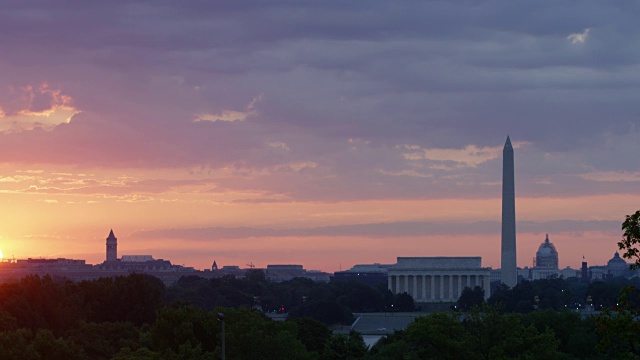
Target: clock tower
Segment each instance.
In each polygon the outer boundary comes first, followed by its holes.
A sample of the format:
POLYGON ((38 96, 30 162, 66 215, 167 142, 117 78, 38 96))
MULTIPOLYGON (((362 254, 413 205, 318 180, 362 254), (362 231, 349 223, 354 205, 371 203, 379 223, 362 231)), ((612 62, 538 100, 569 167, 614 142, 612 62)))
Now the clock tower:
POLYGON ((117 239, 114 234, 113 230, 111 230, 106 240, 106 261, 109 262, 113 262, 117 261, 117 239))

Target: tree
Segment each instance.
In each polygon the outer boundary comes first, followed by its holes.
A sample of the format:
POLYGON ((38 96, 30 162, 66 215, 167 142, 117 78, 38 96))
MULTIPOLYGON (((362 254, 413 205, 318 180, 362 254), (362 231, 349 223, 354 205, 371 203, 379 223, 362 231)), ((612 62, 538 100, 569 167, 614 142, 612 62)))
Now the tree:
MULTIPOLYGON (((637 335, 640 328, 637 320, 640 315, 640 311, 637 307, 637 303, 640 298, 633 286, 628 286, 622 289, 622 294, 618 300, 616 306, 604 309, 597 319, 597 329, 601 336, 598 348, 611 357, 635 359, 640 357, 640 340, 637 335)), ((618 243, 619 249, 624 250, 623 257, 635 261, 631 268, 640 268, 640 252, 637 247, 640 243, 640 209, 631 215, 627 215, 622 225, 623 239, 618 243)))
POLYGON ((406 312, 415 311, 415 303, 413 298, 409 293, 403 292, 405 293, 395 294, 394 296, 395 308, 394 306, 395 311, 406 312))
POLYGON ((83 357, 80 350, 71 342, 62 338, 56 338, 50 330, 39 330, 34 333, 26 329, 20 329, 15 331, 0 332, 0 358, 8 360, 28 360, 32 359, 71 360, 82 359, 83 357))
POLYGON ((116 323, 102 322, 104 323, 82 323, 78 328, 71 330, 66 334, 66 338, 80 348, 90 358, 96 360, 105 360, 110 359, 122 349, 125 348, 136 351, 140 346, 140 331, 131 323, 120 322, 116 323))
POLYGON ((525 321, 526 314, 501 314, 485 307, 481 313, 478 309, 465 314, 452 312, 448 313, 434 313, 417 319, 402 332, 397 332, 386 340, 381 340, 371 351, 370 358, 378 360, 457 359, 477 360, 500 359, 558 359, 567 358, 558 349, 559 342, 555 337, 553 330, 544 325, 540 330, 534 325, 525 321))
POLYGON ((623 235, 623 239, 618 244, 619 250, 624 250, 623 257, 627 259, 635 260, 634 268, 640 268, 640 250, 635 246, 640 244, 640 209, 631 215, 627 215, 622 225, 623 235))
POLYGON ((404 338, 411 350, 411 354, 417 359, 441 359, 445 360, 464 359, 469 359, 472 349, 464 346, 465 329, 462 324, 460 314, 458 313, 440 313, 436 312, 424 317, 419 317, 407 327, 402 337, 396 340, 404 338))
POLYGON ((334 301, 315 301, 306 303, 301 306, 291 308, 289 314, 289 318, 293 319, 300 318, 311 318, 327 325, 331 325, 340 324, 347 325, 352 323, 354 319, 353 315, 348 308, 334 301))
POLYGON ((367 347, 361 335, 355 331, 351 331, 348 336, 340 334, 333 336, 327 341, 321 360, 352 360, 363 359, 367 353, 367 347))
POLYGON ((558 348, 559 342, 555 338, 554 332, 548 327, 539 332, 534 325, 524 325, 521 314, 500 314, 495 311, 490 310, 486 313, 474 312, 466 314, 461 324, 465 327, 464 348, 472 349, 471 354, 467 354, 464 358, 471 359, 558 359, 562 358, 558 348))
POLYGON ((293 321, 297 327, 297 334, 296 338, 304 344, 308 351, 320 354, 322 353, 327 341, 331 336, 331 331, 322 323, 316 320, 309 318, 301 318, 288 321, 293 321))
POLYGON ((640 329, 637 318, 640 314, 638 310, 629 309, 628 304, 628 294, 633 290, 630 286, 623 290, 623 294, 618 300, 620 305, 609 308, 605 308, 596 320, 597 330, 601 337, 597 346, 599 350, 606 353, 610 358, 627 359, 636 359, 640 357, 640 340, 637 335, 640 329))
POLYGON ((169 352, 178 353, 181 346, 187 344, 193 347, 200 345, 204 351, 213 351, 218 342, 213 340, 219 335, 219 326, 214 315, 202 309, 192 306, 183 306, 178 308, 167 307, 161 310, 158 314, 155 324, 151 330, 151 342, 153 346, 153 350, 158 350, 161 352, 169 352))
POLYGON ((472 289, 466 286, 462 292, 462 293, 457 301, 456 307, 463 311, 468 311, 476 307, 481 306, 484 301, 484 290, 478 286, 477 286, 472 289))
MULTIPOLYGON (((296 324, 292 322, 275 322, 265 317, 261 312, 244 308, 237 309, 227 308, 216 308, 211 313, 191 305, 177 307, 165 308, 159 312, 157 321, 151 328, 151 340, 149 350, 160 354, 160 358, 168 360, 189 359, 197 360, 214 358, 221 353, 221 325, 217 318, 216 313, 223 313, 225 317, 225 352, 228 359, 260 359, 265 360, 288 359, 308 360, 315 357, 296 336, 297 331, 296 324)), ((122 356, 132 356, 130 351, 122 356)), ((135 351, 146 351, 139 349, 135 351)))

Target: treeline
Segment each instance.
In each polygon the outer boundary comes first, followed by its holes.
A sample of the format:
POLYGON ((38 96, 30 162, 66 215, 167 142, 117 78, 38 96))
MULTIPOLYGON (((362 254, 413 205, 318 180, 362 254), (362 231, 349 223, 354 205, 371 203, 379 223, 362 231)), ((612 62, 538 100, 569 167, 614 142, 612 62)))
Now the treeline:
MULTIPOLYGON (((640 288, 640 279, 636 278, 629 279, 617 277, 601 281, 585 282, 576 278, 562 279, 544 279, 532 281, 523 281, 510 289, 502 284, 493 286, 491 296, 486 303, 493 308, 498 309, 502 312, 517 313, 526 313, 536 310, 571 310, 584 309, 588 306, 597 311, 617 306, 621 291, 629 287, 640 288)), ((484 291, 479 288, 472 289, 466 288, 456 304, 456 308, 465 311, 484 304, 484 291)), ((637 297, 640 293, 634 290, 637 297)))
POLYGON ((531 281, 524 281, 509 289, 504 285, 497 286, 488 302, 493 307, 498 307, 507 312, 527 313, 536 309, 549 309, 558 310, 583 308, 587 305, 591 305, 594 310, 600 310, 616 306, 621 290, 629 286, 640 287, 640 279, 634 278, 630 280, 622 277, 616 277, 605 281, 583 282, 576 278, 564 279, 546 279, 531 281))
POLYGON ((27 276, 18 281, 0 285, 0 331, 22 328, 31 330, 50 329, 56 336, 76 328, 82 323, 127 322, 137 325, 152 323, 155 319, 157 312, 163 304, 164 286, 160 280, 150 276, 134 274, 127 277, 104 278, 76 283, 69 281, 55 281, 49 276, 27 276))
POLYGON ((219 312, 224 313, 226 326, 226 351, 228 359, 320 359, 325 347, 332 337, 330 330, 321 323, 310 319, 282 322, 271 321, 260 312, 245 307, 235 308, 216 307, 211 311, 183 302, 165 303, 166 287, 156 278, 138 274, 133 274, 126 277, 108 278, 82 282, 54 281, 51 277, 28 276, 17 282, 0 284, 0 358, 9 360, 64 359, 113 359, 117 360, 138 359, 217 359, 221 353, 221 325, 215 314, 219 312))
POLYGON ((477 311, 466 313, 436 313, 419 318, 406 329, 383 339, 370 350, 368 359, 384 360, 399 359, 534 359, 606 359, 617 358, 621 353, 608 352, 597 347, 600 337, 596 330, 594 318, 581 319, 578 313, 566 311, 559 312, 549 310, 532 312, 528 314, 502 314, 486 308, 485 311, 477 311))
POLYGON ((253 271, 244 279, 229 277, 210 279, 188 277, 167 288, 155 278, 138 274, 122 277, 79 282, 55 281, 49 277, 28 276, 17 282, 0 284, 0 359, 219 359, 221 352, 221 324, 215 314, 225 314, 226 349, 227 359, 363 359, 526 359, 530 358, 573 359, 640 358, 640 341, 637 322, 638 312, 630 299, 637 299, 638 293, 628 289, 622 299, 618 300, 619 290, 629 283, 618 279, 609 283, 578 284, 556 279, 522 283, 512 289, 499 288, 485 305, 481 289, 466 289, 457 312, 435 313, 418 319, 405 330, 390 336, 368 350, 359 334, 333 335, 326 324, 351 323, 353 311, 414 310, 413 300, 407 295, 393 295, 383 287, 377 288, 355 283, 317 284, 306 279, 296 279, 281 283, 267 282, 261 272, 253 271), (564 310, 567 305, 587 296, 614 310, 597 317, 581 318, 576 311, 564 310), (288 311, 290 318, 283 322, 272 321, 252 307, 259 307, 268 312, 288 311))
POLYGON ((261 271, 252 271, 243 280, 229 276, 209 280, 195 277, 186 277, 167 289, 157 278, 139 274, 74 283, 49 277, 27 276, 19 281, 0 285, 0 359, 214 359, 220 357, 221 325, 215 314, 225 313, 227 356, 231 359, 338 359, 342 353, 365 354, 367 350, 359 334, 333 336, 327 325, 350 324, 353 320, 353 311, 414 310, 413 299, 406 294, 394 295, 383 287, 377 288, 355 283, 328 284, 299 279, 281 283, 268 282, 261 271), (287 311, 291 320, 284 322, 271 321, 260 311, 249 309, 257 305, 270 312, 287 311))
POLYGON ((315 319, 328 325, 339 324, 349 325, 354 321, 352 313, 357 312, 412 311, 416 308, 413 298, 407 294, 393 294, 386 288, 386 284, 377 287, 355 282, 343 282, 323 283, 304 278, 296 278, 292 280, 278 283, 267 281, 262 270, 250 270, 244 278, 239 279, 230 275, 219 278, 206 279, 194 276, 184 277, 168 288, 165 299, 167 303, 184 302, 209 310, 218 306, 233 307, 255 307, 265 312, 280 313, 287 312, 290 318, 306 317, 315 319))

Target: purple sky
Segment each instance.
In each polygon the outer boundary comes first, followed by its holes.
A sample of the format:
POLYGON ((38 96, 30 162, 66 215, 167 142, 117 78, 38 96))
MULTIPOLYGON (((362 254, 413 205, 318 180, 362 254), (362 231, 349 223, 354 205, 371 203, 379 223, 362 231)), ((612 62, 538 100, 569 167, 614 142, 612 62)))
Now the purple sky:
POLYGON ((1 215, 11 224, 0 230, 0 249, 22 256, 83 256, 99 262, 109 228, 133 251, 150 251, 204 268, 217 258, 269 263, 287 260, 248 245, 260 237, 286 248, 293 238, 315 244, 306 251, 304 245, 289 255, 326 270, 338 269, 328 241, 326 252, 313 257, 321 237, 354 240, 354 248, 342 249, 340 263, 393 261, 396 256, 441 254, 441 245, 430 247, 430 241, 469 236, 463 250, 449 249, 442 254, 468 253, 482 255, 485 265, 498 267, 501 148, 509 134, 515 147, 520 266, 526 265, 548 232, 561 254, 561 265, 577 266, 585 251, 598 264, 613 256, 624 216, 640 208, 640 90, 639 5, 629 1, 531 2, 527 1, 357 2, 333 1, 42 1, 5 1, 0 9, 0 186, 1 215), (417 254, 397 253, 389 249, 404 238, 403 252, 421 239, 427 239, 417 254), (370 239, 376 239, 377 252, 358 257, 357 250, 370 239), (219 255, 219 241, 225 241, 225 257, 219 255))

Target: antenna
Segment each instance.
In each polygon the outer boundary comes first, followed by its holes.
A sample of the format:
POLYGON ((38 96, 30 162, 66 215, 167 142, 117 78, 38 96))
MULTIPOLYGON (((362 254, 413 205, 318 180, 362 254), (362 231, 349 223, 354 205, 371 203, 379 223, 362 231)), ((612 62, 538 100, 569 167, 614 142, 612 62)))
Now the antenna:
POLYGON ((245 265, 248 266, 250 269, 254 269, 255 267, 255 265, 251 262, 248 264, 245 265))

